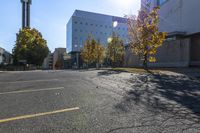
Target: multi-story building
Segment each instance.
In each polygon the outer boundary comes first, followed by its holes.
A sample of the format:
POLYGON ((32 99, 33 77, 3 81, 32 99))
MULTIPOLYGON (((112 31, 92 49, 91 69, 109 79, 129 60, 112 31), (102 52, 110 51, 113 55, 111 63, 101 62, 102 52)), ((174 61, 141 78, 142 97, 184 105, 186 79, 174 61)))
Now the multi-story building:
POLYGON ((66 52, 66 48, 56 48, 53 54, 53 69, 63 69, 64 67, 64 61, 63 57, 66 52))
POLYGON ((183 32, 188 35, 195 33, 200 32, 200 27, 199 25, 200 21, 200 17, 196 16, 198 15, 193 15, 200 11, 199 7, 200 3, 200 1, 198 0, 155 0, 142 0, 142 9, 146 8, 144 7, 149 7, 150 11, 153 7, 158 6, 160 6, 160 13, 159 11, 160 17, 160 25, 159 27, 161 31, 165 31, 169 33, 176 32, 183 32), (147 2, 145 4, 145 1, 149 1, 147 2))
MULTIPOLYGON (((142 10, 151 11, 153 7, 158 6, 160 6, 159 16, 160 20, 159 25, 159 30, 162 31, 169 33, 167 39, 164 44, 161 48, 160 47, 156 56, 157 58, 157 62, 150 65, 157 66, 172 67, 176 67, 200 66, 200 28, 199 24, 200 22, 200 18, 197 14, 200 10, 199 6, 200 4, 200 0, 141 0, 141 8, 142 10)), ((133 65, 138 65, 138 61, 134 61, 137 63, 130 63, 133 65)))
POLYGON ((64 69, 65 67, 65 65, 69 65, 68 64, 64 64, 65 59, 70 58, 65 56, 67 56, 66 53, 66 48, 55 48, 54 52, 52 53, 50 52, 44 60, 43 63, 43 69, 55 69, 53 70, 60 69, 64 69))
POLYGON ((67 52, 71 54, 72 60, 72 65, 73 65, 79 66, 79 59, 80 61, 79 53, 85 42, 88 37, 89 34, 93 34, 91 35, 104 46, 106 47, 108 39, 112 36, 113 32, 117 33, 124 41, 125 44, 127 41, 127 26, 126 19, 122 17, 119 17, 102 14, 95 13, 77 10, 75 10, 67 25, 67 52))
POLYGON ((49 70, 47 69, 53 69, 53 53, 50 52, 44 60, 43 63, 43 69, 49 70))
POLYGON ((0 64, 4 64, 5 65, 13 63, 12 62, 12 56, 9 52, 4 49, 0 47, 0 64))

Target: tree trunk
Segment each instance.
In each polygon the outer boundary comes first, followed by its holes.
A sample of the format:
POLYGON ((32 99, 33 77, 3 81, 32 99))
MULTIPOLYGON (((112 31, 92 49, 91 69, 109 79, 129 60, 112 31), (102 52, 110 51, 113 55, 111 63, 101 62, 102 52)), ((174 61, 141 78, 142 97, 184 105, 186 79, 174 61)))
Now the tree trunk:
POLYGON ((147 54, 144 54, 144 58, 143 65, 144 69, 148 69, 147 60, 147 54))

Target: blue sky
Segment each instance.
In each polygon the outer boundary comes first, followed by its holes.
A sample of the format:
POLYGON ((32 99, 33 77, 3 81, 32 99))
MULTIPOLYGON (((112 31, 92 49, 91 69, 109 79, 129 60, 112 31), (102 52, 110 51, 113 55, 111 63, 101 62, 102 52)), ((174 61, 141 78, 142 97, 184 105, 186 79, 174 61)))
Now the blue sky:
MULTIPOLYGON (((111 15, 119 16, 123 16, 127 14, 137 14, 140 7, 140 0, 32 0, 31 11, 31 27, 36 28, 42 33, 43 37, 47 40, 49 49, 52 51, 57 47, 66 47, 66 25, 69 19, 73 13, 75 9, 83 10, 111 15)), ((0 46, 11 52, 16 40, 16 34, 21 27, 21 5, 20 0, 0 0, 0 46)))

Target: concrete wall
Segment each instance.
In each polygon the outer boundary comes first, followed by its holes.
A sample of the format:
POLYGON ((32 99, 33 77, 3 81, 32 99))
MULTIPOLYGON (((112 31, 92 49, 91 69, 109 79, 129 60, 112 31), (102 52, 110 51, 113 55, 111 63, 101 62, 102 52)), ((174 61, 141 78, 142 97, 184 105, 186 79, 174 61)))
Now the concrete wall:
POLYGON ((124 64, 125 67, 139 67, 142 65, 142 61, 138 58, 140 57, 132 53, 131 49, 129 47, 128 46, 125 51, 125 55, 124 64))
POLYGON ((200 17, 198 16, 198 12, 200 12, 200 7, 199 9, 200 4, 200 0, 168 0, 167 2, 162 5, 161 4, 160 15, 160 30, 163 31, 169 32, 180 31, 185 32, 188 34, 197 33, 195 32, 200 32, 200 25, 199 27, 200 21, 200 17))
POLYGON ((192 37, 191 38, 191 48, 190 61, 191 59, 190 65, 193 66, 200 66, 200 35, 196 35, 192 37))
POLYGON ((153 66, 158 67, 156 66, 163 67, 188 67, 190 62, 190 38, 187 38, 183 39, 179 39, 172 41, 166 41, 163 45, 163 46, 159 48, 157 54, 156 53, 157 62, 155 63, 150 63, 150 66, 153 66))
MULTIPOLYGON (((163 46, 159 48, 156 55, 156 59, 157 59, 156 63, 149 63, 148 65, 152 67, 188 67, 190 63, 190 38, 186 38, 184 39, 179 39, 171 41, 166 41, 163 45, 163 46)), ((138 56, 132 54, 130 50, 127 49, 126 51, 125 60, 125 66, 128 67, 135 67, 142 66, 142 62, 140 61, 138 56)))

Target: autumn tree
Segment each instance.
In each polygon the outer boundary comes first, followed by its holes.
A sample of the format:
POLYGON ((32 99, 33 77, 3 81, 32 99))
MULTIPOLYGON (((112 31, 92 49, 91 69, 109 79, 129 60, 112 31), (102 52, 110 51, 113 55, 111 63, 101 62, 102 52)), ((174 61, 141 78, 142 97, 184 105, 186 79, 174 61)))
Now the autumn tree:
POLYGON ((86 62, 87 66, 95 61, 95 54, 94 56, 95 52, 95 49, 94 51, 96 43, 96 41, 91 37, 93 36, 89 35, 85 43, 85 44, 81 50, 81 54, 80 52, 81 57, 85 64, 86 62))
POLYGON ((146 69, 147 67, 147 63, 150 62, 156 62, 156 60, 155 56, 157 52, 157 50, 164 42, 165 38, 167 34, 164 32, 159 32, 158 25, 159 21, 159 17, 158 10, 159 12, 159 7, 156 7, 149 13, 144 10, 139 11, 139 13, 138 17, 132 16, 128 16, 128 27, 130 43, 130 47, 133 53, 137 54, 143 61, 143 65, 146 69))
POLYGON ((114 32, 112 36, 109 40, 107 48, 107 57, 110 61, 110 65, 115 67, 118 66, 123 66, 123 65, 125 50, 124 44, 122 39, 120 39, 120 37, 115 33, 114 32))
POLYGON ((97 65, 98 69, 99 67, 99 65, 103 63, 105 58, 105 48, 101 45, 99 41, 96 43, 95 51, 96 53, 95 52, 96 57, 95 58, 97 65))
POLYGON ((87 66, 93 63, 97 63, 97 66, 103 62, 104 58, 104 47, 91 36, 93 35, 89 35, 87 40, 86 41, 86 42, 82 49, 81 50, 81 57, 83 60, 87 65, 87 66))
POLYGON ((26 60, 28 64, 32 64, 41 66, 43 62, 43 61, 48 54, 49 53, 49 49, 48 49, 46 40, 43 39, 42 35, 38 30, 34 29, 26 28, 24 28, 20 30, 18 34, 17 32, 17 38, 16 43, 13 49, 13 55, 14 63, 16 64, 21 60, 26 60))

